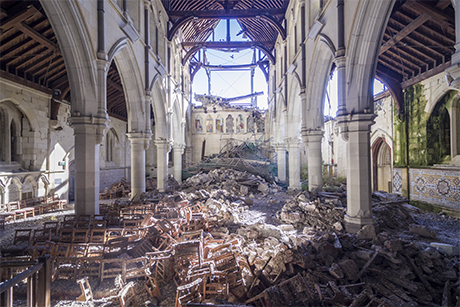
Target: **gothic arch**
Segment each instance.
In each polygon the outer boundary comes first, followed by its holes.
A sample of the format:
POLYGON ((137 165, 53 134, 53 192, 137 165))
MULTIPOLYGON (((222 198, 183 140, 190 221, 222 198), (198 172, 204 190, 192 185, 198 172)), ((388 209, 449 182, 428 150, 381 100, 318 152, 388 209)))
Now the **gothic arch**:
POLYGON ((302 112, 301 89, 301 85, 296 78, 292 75, 290 79, 290 86, 288 94, 289 100, 287 111, 287 122, 285 123, 286 127, 285 137, 290 138, 294 138, 298 137, 300 133, 301 123, 303 115, 302 112))
POLYGON ((387 183, 392 181, 392 169, 391 167, 392 163, 391 148, 383 137, 379 137, 374 143, 372 147, 372 160, 373 182, 373 191, 384 190, 390 193, 390 185, 387 183))
POLYGON ((334 57, 334 49, 332 43, 326 36, 320 36, 316 42, 309 75, 306 85, 306 100, 302 108, 303 121, 302 123, 303 129, 321 129, 324 125, 324 99, 334 57))
POLYGON ((16 110, 22 114, 27 120, 29 122, 29 126, 31 131, 37 131, 39 127, 38 119, 37 118, 36 114, 32 110, 34 109, 29 106, 28 102, 24 101, 20 103, 16 100, 17 99, 5 97, 7 98, 0 99, 0 109, 3 106, 4 109, 16 110))
POLYGON ((136 56, 130 42, 125 43, 120 41, 114 46, 114 50, 118 50, 117 54, 114 54, 114 59, 119 72, 126 100, 126 104, 128 115, 128 132, 135 131, 135 132, 150 131, 149 122, 148 118, 150 117, 149 109, 147 106, 145 90, 143 86, 144 83, 141 76, 141 70, 139 64, 136 60, 136 56))
POLYGON ((65 63, 71 89, 72 101, 72 109, 80 111, 82 115, 97 114, 97 106, 88 102, 88 97, 93 98, 96 102, 97 92, 97 77, 95 72, 97 71, 95 59, 96 55, 85 23, 85 19, 82 15, 77 1, 67 0, 40 0, 41 4, 45 11, 48 17, 58 41, 65 63))
POLYGON ((149 91, 151 95, 151 102, 155 119, 155 139, 162 139, 166 140, 170 137, 167 126, 166 97, 166 93, 163 84, 163 80, 159 74, 156 74, 151 83, 149 91))
POLYGON ((346 101, 346 109, 348 114, 353 113, 365 113, 365 110, 373 111, 373 85, 379 52, 384 32, 394 4, 395 0, 382 0, 378 1, 359 1, 356 15, 354 16, 352 30, 350 34, 350 43, 347 50, 347 59, 346 82, 347 86, 346 101))

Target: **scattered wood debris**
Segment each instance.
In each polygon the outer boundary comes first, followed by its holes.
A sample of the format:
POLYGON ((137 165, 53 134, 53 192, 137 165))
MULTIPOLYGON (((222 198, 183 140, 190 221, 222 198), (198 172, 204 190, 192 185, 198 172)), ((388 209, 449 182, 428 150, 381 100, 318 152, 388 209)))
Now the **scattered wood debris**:
POLYGON ((86 279, 83 289, 93 288, 93 302, 110 296, 113 303, 128 306, 135 298, 140 305, 147 300, 160 302, 161 306, 454 306, 460 304, 460 262, 458 252, 459 221, 452 218, 436 216, 452 228, 450 237, 440 230, 439 225, 430 224, 434 215, 424 217, 424 212, 407 204, 407 200, 392 194, 380 192, 373 194, 375 225, 369 225, 356 234, 344 233, 345 192, 302 192, 290 198, 278 186, 266 182, 261 177, 234 170, 216 169, 207 173, 201 173, 185 181, 173 194, 146 193, 138 203, 114 201, 101 207, 101 215, 94 217, 63 215, 53 236, 30 236, 33 248, 27 252, 33 257, 49 252, 53 259, 53 276, 52 290, 55 297, 59 290, 53 290, 53 284, 86 279), (250 214, 255 203, 283 193, 285 201, 277 214, 280 222, 277 225, 262 222, 241 224, 241 215, 250 214), (103 294, 97 288, 118 279, 118 289, 103 294))

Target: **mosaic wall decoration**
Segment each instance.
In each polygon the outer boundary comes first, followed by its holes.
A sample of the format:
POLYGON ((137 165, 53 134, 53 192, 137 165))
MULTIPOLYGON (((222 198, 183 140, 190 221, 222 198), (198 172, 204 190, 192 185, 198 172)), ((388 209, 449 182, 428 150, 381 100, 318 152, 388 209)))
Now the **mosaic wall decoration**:
POLYGON ((402 188, 403 184, 402 173, 402 169, 394 168, 393 171, 393 193, 397 194, 402 195, 402 188))
POLYGON ((460 208, 460 170, 436 169, 409 169, 410 187, 411 191, 410 198, 413 200, 418 200, 430 203, 446 205, 455 208, 460 208))

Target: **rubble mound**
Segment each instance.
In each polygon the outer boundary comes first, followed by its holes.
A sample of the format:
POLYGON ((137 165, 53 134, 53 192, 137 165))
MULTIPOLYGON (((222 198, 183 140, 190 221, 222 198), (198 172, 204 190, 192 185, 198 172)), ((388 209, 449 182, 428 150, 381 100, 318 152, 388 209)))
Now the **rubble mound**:
POLYGON ((214 169, 208 172, 201 172, 189 178, 184 182, 182 184, 181 189, 185 192, 198 190, 196 189, 213 190, 218 189, 230 192, 237 196, 247 196, 252 194, 261 193, 266 194, 271 193, 275 193, 283 189, 275 184, 270 184, 261 177, 252 174, 231 169, 220 168, 218 169, 214 169))

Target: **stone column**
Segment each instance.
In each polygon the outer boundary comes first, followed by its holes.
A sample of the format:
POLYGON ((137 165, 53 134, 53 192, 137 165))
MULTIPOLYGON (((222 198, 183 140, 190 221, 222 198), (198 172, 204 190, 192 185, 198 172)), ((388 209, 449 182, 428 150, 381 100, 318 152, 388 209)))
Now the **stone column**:
POLYGON ((308 177, 309 191, 318 190, 322 190, 322 157, 321 142, 323 137, 324 131, 320 130, 302 130, 302 138, 305 145, 308 149, 308 177))
POLYGON ((157 139, 159 140, 155 140, 155 144, 157 147, 157 189, 161 192, 165 192, 167 187, 168 167, 168 154, 171 148, 171 142, 168 140, 157 139))
POLYGON ((182 182, 182 155, 184 152, 185 145, 181 144, 174 144, 173 147, 174 168, 174 177, 177 182, 182 182))
POLYGON ((289 153, 289 190, 301 190, 300 179, 300 139, 290 139, 284 141, 287 145, 287 149, 289 153))
POLYGON ((346 228, 348 232, 356 232, 365 225, 373 224, 372 212, 371 161, 370 132, 370 127, 374 122, 375 114, 355 114, 353 115, 337 117, 338 125, 341 129, 342 135, 347 142, 347 211, 345 218, 346 228))
POLYGON ((286 181, 286 152, 285 145, 282 143, 277 143, 273 145, 273 146, 277 155, 278 176, 279 181, 286 181))
POLYGON ((131 200, 138 200, 141 194, 145 192, 146 165, 145 161, 146 159, 146 151, 149 146, 150 134, 141 132, 137 133, 136 132, 127 133, 128 138, 131 144, 131 200))
POLYGON ((100 154, 100 144, 102 141, 102 133, 105 127, 106 119, 87 116, 76 116, 68 118, 74 130, 75 142, 75 213, 78 215, 90 215, 99 214, 99 198, 100 176, 100 168, 99 164, 100 154))
POLYGON ((453 4, 455 12, 455 20, 456 40, 455 49, 456 49, 455 53, 451 56, 451 65, 453 65, 449 67, 445 70, 446 76, 446 80, 448 85, 460 91, 460 0, 455 0, 453 4))

